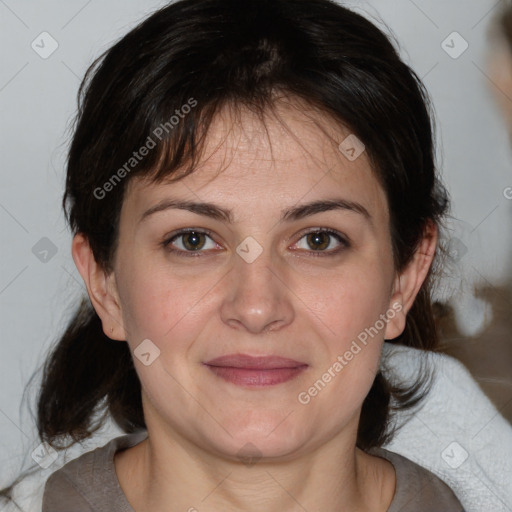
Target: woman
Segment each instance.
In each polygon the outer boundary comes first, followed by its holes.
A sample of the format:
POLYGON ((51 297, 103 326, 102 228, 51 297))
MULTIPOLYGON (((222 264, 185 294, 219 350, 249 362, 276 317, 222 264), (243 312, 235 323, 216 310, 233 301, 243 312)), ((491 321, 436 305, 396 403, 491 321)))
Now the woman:
POLYGON ((446 194, 436 175, 428 97, 416 75, 401 61, 386 36, 364 18, 328 0, 180 0, 155 13, 117 43, 92 65, 81 87, 79 113, 69 154, 64 207, 73 233, 72 254, 89 294, 48 360, 39 399, 38 426, 41 439, 55 446, 88 438, 102 424, 95 414, 105 409, 127 434, 63 466, 46 481, 42 511, 315 510, 392 511, 463 510, 447 484, 411 461, 380 447, 393 436, 392 411, 418 404, 427 375, 411 387, 391 385, 379 370, 384 340, 433 351, 437 342, 429 292, 440 221, 447 208, 446 194))

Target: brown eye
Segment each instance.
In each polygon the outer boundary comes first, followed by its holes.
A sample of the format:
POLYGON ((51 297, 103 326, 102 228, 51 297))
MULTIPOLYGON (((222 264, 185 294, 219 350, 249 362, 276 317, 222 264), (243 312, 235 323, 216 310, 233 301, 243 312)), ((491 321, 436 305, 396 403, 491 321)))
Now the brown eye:
POLYGON ((212 239, 208 232, 192 229, 187 230, 183 230, 174 234, 174 235, 162 242, 163 247, 170 252, 180 255, 189 256, 200 255, 207 252, 206 249, 213 249, 218 246, 212 239))
POLYGON ((309 245, 312 249, 318 249, 323 250, 329 246, 330 241, 330 237, 327 233, 323 232, 318 232, 316 233, 311 233, 307 235, 307 241, 309 245))
POLYGON ((303 235, 297 243, 295 244, 297 248, 310 253, 315 256, 324 256, 335 255, 347 248, 351 246, 348 241, 342 234, 332 230, 321 229, 317 229, 303 235), (305 243, 302 242, 303 239, 305 243))
POLYGON ((202 233, 191 231, 181 236, 183 243, 184 247, 188 250, 193 250, 191 251, 200 250, 205 244, 205 238, 204 233, 202 233))

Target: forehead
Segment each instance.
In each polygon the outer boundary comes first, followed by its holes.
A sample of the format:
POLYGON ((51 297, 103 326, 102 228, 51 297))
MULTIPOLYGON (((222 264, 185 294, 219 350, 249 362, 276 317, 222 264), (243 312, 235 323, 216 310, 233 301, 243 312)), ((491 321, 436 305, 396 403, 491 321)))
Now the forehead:
POLYGON ((145 209, 168 196, 193 199, 206 199, 234 208, 243 206, 244 213, 279 210, 286 205, 317 198, 342 197, 362 201, 370 212, 386 221, 388 214, 385 194, 372 169, 365 150, 355 159, 348 159, 353 153, 343 153, 338 146, 350 136, 349 141, 354 140, 350 132, 328 116, 303 103, 287 101, 282 101, 275 104, 275 109, 262 118, 249 109, 234 110, 228 107, 218 112, 209 128, 200 162, 191 174, 174 183, 164 181, 155 183, 145 178, 133 177, 129 183, 123 207, 138 211, 145 209))

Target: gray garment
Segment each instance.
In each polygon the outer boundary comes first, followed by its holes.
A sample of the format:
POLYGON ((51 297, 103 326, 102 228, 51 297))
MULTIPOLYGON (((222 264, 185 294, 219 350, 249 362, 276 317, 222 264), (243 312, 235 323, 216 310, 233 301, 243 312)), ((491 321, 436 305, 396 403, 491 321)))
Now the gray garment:
MULTIPOLYGON (((50 476, 46 483, 43 498, 42 512, 135 512, 129 503, 119 484, 115 471, 114 456, 117 451, 134 446, 144 440, 148 436, 145 430, 132 434, 123 435, 112 440, 102 447, 88 452, 69 462, 50 476)), ((463 507, 448 486, 432 473, 399 454, 380 448, 372 448, 368 453, 387 459, 393 464, 396 474, 396 486, 395 495, 387 512, 464 512, 463 507)))

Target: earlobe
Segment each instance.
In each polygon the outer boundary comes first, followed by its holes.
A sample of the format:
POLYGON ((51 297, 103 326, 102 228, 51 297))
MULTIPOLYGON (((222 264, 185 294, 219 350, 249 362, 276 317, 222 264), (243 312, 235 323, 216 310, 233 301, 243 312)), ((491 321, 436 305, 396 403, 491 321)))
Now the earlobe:
POLYGON ((438 234, 437 228, 434 222, 429 221, 425 227, 422 239, 411 260, 402 272, 395 277, 392 296, 390 302, 390 312, 392 309, 396 312, 387 324, 385 334, 385 339, 393 339, 399 336, 405 330, 407 312, 411 309, 412 305, 428 274, 434 258, 437 246, 438 234))
POLYGON ((83 234, 79 233, 74 236, 72 243, 72 256, 76 266, 86 286, 89 297, 94 308, 101 320, 105 335, 112 339, 122 341, 126 340, 125 332, 120 303, 116 285, 114 272, 107 274, 101 266, 96 261, 87 239, 83 234))

